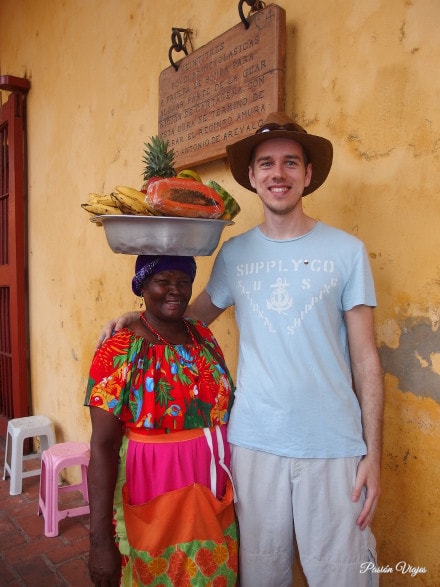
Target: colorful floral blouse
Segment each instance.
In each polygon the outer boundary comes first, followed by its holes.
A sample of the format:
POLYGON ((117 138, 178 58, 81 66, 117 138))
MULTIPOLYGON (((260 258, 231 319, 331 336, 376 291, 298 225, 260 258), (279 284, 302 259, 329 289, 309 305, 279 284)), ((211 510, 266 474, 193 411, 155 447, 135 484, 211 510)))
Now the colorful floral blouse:
POLYGON ((153 344, 128 329, 123 329, 107 340, 95 354, 90 368, 85 405, 100 407, 117 416, 127 427, 146 434, 153 434, 227 424, 232 403, 234 389, 231 376, 217 356, 224 357, 210 329, 200 322, 192 322, 205 342, 195 345, 175 345, 153 344))

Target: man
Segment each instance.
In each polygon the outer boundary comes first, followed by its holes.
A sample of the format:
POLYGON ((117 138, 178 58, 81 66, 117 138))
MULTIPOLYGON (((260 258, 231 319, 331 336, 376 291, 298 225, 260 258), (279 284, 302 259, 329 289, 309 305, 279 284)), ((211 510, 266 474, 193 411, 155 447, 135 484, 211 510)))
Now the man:
POLYGON ((283 113, 272 113, 256 133, 226 148, 232 174, 239 184, 258 195, 264 207, 263 224, 227 241, 218 253, 207 287, 190 306, 189 315, 210 323, 233 304, 239 332, 239 354, 235 400, 227 433, 232 450, 232 471, 238 499, 236 506, 240 529, 240 587, 290 587, 292 583, 293 541, 295 532, 301 563, 310 586, 364 587, 378 581, 365 563, 375 562, 375 541, 369 527, 375 512, 380 492, 383 404, 382 375, 373 330, 373 308, 377 303, 366 249, 359 239, 307 216, 303 209, 302 198, 316 190, 325 180, 331 168, 333 151, 330 141, 308 133, 283 113))

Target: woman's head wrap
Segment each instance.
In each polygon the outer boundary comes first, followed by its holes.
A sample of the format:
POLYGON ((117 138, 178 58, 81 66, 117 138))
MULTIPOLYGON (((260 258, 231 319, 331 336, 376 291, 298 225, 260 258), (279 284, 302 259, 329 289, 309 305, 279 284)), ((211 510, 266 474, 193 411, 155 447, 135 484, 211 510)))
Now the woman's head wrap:
POLYGON ((187 274, 193 283, 196 273, 196 265, 194 257, 188 256, 167 256, 141 255, 137 257, 135 265, 135 274, 132 280, 132 289, 136 296, 142 296, 142 287, 145 279, 163 271, 172 270, 178 270, 187 274))

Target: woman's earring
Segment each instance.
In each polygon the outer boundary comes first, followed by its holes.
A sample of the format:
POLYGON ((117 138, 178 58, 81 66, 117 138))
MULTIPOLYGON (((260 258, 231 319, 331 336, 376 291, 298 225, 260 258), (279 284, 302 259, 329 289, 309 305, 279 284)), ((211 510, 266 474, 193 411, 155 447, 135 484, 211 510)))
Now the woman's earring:
POLYGON ((141 309, 143 308, 143 304, 144 300, 142 296, 139 304, 139 308, 141 309))

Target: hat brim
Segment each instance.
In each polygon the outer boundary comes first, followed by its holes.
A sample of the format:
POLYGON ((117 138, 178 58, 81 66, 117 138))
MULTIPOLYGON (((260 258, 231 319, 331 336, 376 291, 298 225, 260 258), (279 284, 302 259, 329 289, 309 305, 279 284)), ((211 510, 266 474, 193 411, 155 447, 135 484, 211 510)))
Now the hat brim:
POLYGON ((268 140, 277 139, 287 139, 295 141, 303 146, 312 165, 312 178, 310 184, 304 189, 303 196, 310 194, 321 186, 324 182, 329 174, 333 159, 333 148, 331 142, 325 138, 303 132, 283 130, 271 130, 273 131, 254 134, 226 147, 227 154, 232 175, 237 182, 247 189, 255 193, 256 191, 251 184, 249 178, 249 166, 254 149, 260 144, 268 140))

